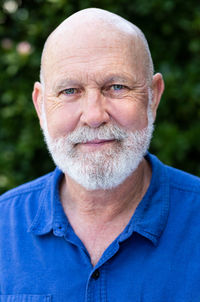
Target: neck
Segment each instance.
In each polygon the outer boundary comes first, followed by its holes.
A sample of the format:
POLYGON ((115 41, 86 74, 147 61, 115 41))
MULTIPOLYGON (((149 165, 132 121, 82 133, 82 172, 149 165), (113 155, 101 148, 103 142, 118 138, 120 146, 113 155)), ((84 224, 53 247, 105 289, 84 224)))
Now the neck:
POLYGON ((89 191, 78 184, 67 175, 66 174, 61 186, 61 199, 64 210, 69 219, 72 217, 79 217, 79 219, 88 221, 87 223, 97 224, 101 222, 102 224, 113 220, 119 216, 127 215, 127 213, 132 214, 144 195, 149 185, 151 177, 151 169, 145 158, 139 166, 136 171, 121 184, 117 187, 110 190, 99 190, 89 191))
POLYGON ((101 190, 89 191, 84 188, 75 182, 66 175, 61 186, 61 199, 64 210, 72 227, 77 235, 83 243, 89 253, 92 265, 96 265, 105 250, 124 229, 128 223, 135 210, 145 193, 149 185, 151 177, 151 169, 145 158, 141 163, 138 168, 131 176, 126 179, 124 183, 111 190, 101 190))

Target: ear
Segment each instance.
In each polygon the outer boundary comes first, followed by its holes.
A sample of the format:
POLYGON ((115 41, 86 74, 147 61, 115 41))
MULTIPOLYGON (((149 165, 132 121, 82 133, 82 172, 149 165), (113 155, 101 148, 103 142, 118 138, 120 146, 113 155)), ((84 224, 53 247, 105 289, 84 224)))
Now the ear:
POLYGON ((153 93, 151 107, 154 119, 155 121, 157 109, 161 99, 162 93, 163 95, 164 87, 164 83, 162 75, 160 73, 156 73, 153 77, 152 87, 152 91, 153 93))
POLYGON ((34 105, 35 108, 39 119, 41 128, 43 127, 42 114, 43 98, 42 84, 40 82, 36 82, 34 85, 34 88, 32 94, 32 98, 34 105))

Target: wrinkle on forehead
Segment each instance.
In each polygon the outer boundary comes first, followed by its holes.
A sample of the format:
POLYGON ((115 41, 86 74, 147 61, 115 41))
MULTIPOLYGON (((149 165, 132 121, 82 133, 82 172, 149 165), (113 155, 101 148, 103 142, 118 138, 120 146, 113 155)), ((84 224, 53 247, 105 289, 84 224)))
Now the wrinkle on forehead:
POLYGON ((51 33, 46 42, 43 50, 41 64, 41 81, 44 78, 45 70, 50 62, 59 54, 65 51, 67 56, 73 55, 73 48, 80 51, 89 49, 93 47, 100 48, 102 44, 108 48, 116 44, 117 41, 128 48, 132 48, 133 56, 140 61, 138 64, 143 64, 148 82, 149 80, 150 82, 153 75, 153 64, 147 42, 141 30, 136 26, 128 21, 117 15, 101 9, 90 8, 77 12, 65 20, 51 33), (72 52, 70 55, 70 49, 72 52))

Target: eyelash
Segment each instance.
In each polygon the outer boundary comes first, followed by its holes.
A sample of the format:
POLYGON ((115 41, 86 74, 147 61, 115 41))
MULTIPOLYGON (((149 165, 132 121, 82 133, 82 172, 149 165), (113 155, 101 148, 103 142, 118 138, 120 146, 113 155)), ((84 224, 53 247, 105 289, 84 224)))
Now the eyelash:
POLYGON ((66 91, 75 90, 78 92, 78 89, 76 88, 68 88, 64 90, 63 89, 62 93, 65 93, 67 94, 65 95, 73 95, 75 93, 67 93, 66 92, 66 91))
MULTIPOLYGON (((109 86, 102 89, 103 91, 107 91, 118 92, 125 90, 124 89, 128 90, 129 88, 127 86, 120 84, 113 84, 109 86), (114 87, 116 88, 118 89, 114 89, 114 87)), ((80 89, 79 88, 75 88, 71 87, 73 88, 68 88, 63 90, 62 92, 61 90, 61 93, 69 96, 72 96, 78 93, 79 91, 80 93, 80 89)))
MULTIPOLYGON (((128 87, 124 85, 120 84, 114 84, 109 87, 111 88, 114 88, 114 86, 118 86, 118 88, 120 87, 122 89, 116 89, 115 91, 118 91, 123 89, 127 89, 128 87)), ((113 89, 113 90, 114 90, 115 89, 113 89)))

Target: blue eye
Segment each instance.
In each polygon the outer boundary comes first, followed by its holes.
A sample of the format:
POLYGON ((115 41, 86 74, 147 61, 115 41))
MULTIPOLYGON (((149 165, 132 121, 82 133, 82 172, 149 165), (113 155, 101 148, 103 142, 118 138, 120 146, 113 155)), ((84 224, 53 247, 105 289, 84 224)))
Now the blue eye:
POLYGON ((76 92, 76 88, 67 88, 69 89, 65 89, 63 92, 68 95, 71 95, 75 93, 76 92))
POLYGON ((126 87, 123 85, 117 84, 113 84, 115 85, 112 85, 113 90, 117 91, 120 90, 124 89, 126 87))

